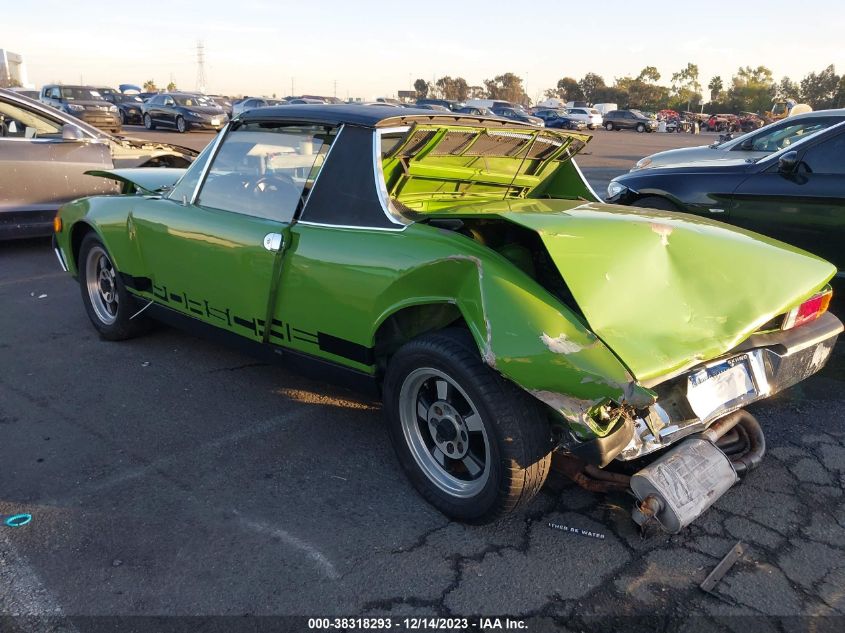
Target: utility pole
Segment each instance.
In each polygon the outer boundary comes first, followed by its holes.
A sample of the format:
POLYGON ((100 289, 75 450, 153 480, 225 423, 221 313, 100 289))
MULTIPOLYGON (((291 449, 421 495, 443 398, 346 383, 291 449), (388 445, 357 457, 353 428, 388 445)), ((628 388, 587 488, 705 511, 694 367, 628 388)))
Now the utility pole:
POLYGON ((336 99, 337 97, 337 81, 335 78, 334 83, 334 91, 333 95, 336 99))
POLYGON ((294 77, 291 77, 291 92, 290 96, 293 97, 295 96, 294 87, 294 77))
POLYGON ((197 45, 197 71, 196 88, 198 92, 202 93, 206 92, 205 58, 204 53, 204 44, 202 40, 198 40, 197 45))

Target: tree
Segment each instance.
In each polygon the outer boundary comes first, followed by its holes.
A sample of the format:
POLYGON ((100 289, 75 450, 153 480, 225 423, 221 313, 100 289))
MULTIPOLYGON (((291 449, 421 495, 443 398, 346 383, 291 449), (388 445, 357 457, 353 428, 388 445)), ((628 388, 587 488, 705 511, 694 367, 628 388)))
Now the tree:
MULTIPOLYGON (((834 65, 830 65, 819 73, 810 72, 800 83, 800 95, 801 100, 809 104, 815 109, 827 109, 833 107, 837 97, 837 93, 840 82, 840 77, 836 75, 834 65)), ((795 98, 800 96, 794 93, 791 97, 795 98)))
POLYGON ((413 85, 416 92, 417 98, 427 98, 430 88, 429 83, 423 79, 420 78, 415 81, 413 85))
POLYGON ((482 99, 487 97, 486 89, 482 86, 477 85, 468 87, 468 98, 473 99, 482 99))
POLYGON ((710 91, 710 102, 716 102, 721 100, 724 87, 723 82, 720 76, 714 76, 708 84, 708 88, 710 91))
POLYGON ((551 98, 555 97, 565 101, 584 100, 584 95, 577 81, 571 77, 564 77, 558 80, 558 81, 555 89, 550 89, 546 91, 546 97, 551 98))
POLYGON ((514 103, 523 103, 527 102, 528 98, 524 91, 522 79, 513 73, 508 72, 491 79, 486 79, 484 82, 489 99, 505 100, 514 103))
POLYGON ((459 101, 466 101, 469 90, 469 87, 464 79, 460 77, 454 79, 449 76, 444 76, 436 81, 435 85, 438 93, 441 98, 459 101))
POLYGON ((701 101, 701 85, 699 81, 699 70, 697 65, 689 62, 685 68, 673 74, 671 79, 673 98, 670 104, 679 109, 683 109, 690 110, 694 104, 701 101))
POLYGON ((647 67, 637 78, 625 77, 615 79, 615 89, 620 92, 612 99, 607 100, 634 109, 652 110, 651 111, 662 109, 666 105, 669 95, 668 88, 646 81, 645 78, 653 78, 660 74, 651 73, 647 67))
POLYGON ((167 84, 166 90, 169 92, 172 92, 177 90, 177 86, 176 86, 175 82, 171 81, 167 84))
POLYGON ((637 78, 640 82, 656 83, 660 80, 661 76, 656 67, 652 66, 646 66, 641 72, 637 78))
POLYGON ((145 92, 156 92, 159 90, 158 89, 154 81, 154 80, 151 79, 144 82, 143 87, 145 92))
POLYGON ((738 111, 764 112, 770 110, 774 85, 772 73, 768 68, 761 66, 754 68, 747 66, 738 68, 737 74, 732 77, 732 85, 728 91, 726 104, 731 110, 738 111))
POLYGON ((585 98, 588 102, 595 102, 595 94, 598 89, 606 87, 605 81, 600 75, 591 72, 586 74, 578 83, 579 86, 585 98))
POLYGON ((774 85, 773 92, 773 97, 779 99, 798 99, 801 93, 800 87, 788 77, 783 77, 780 82, 774 85))

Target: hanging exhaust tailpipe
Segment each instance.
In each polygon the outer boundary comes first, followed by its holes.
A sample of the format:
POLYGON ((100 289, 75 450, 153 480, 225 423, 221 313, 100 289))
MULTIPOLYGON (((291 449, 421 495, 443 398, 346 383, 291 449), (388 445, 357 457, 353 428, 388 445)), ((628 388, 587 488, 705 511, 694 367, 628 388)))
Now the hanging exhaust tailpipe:
POLYGON ((750 470, 757 466, 765 453, 765 441, 759 423, 747 411, 739 410, 715 422, 704 432, 683 442, 660 458, 631 477, 631 489, 640 501, 632 513, 634 521, 641 525, 655 519, 663 529, 671 533, 677 533, 697 518, 737 482, 739 472, 750 470), (749 451, 731 459, 714 444, 736 426, 747 440, 749 451))

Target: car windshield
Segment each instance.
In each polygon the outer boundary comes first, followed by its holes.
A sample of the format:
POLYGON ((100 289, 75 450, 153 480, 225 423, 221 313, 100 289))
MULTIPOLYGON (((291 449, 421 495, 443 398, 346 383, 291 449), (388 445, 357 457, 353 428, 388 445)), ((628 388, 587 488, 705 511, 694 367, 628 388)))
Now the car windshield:
POLYGON ((736 151, 776 152, 818 131, 825 129, 834 123, 843 120, 830 117, 813 117, 789 123, 780 124, 769 129, 765 128, 753 136, 749 135, 741 137, 732 141, 730 146, 724 148, 736 151))
POLYGON ((191 95, 174 95, 173 97, 177 104, 188 107, 213 107, 217 105, 214 102, 205 96, 191 95))
POLYGON ((101 94, 95 90, 86 88, 72 87, 61 87, 61 95, 64 100, 102 100, 101 94))
POLYGON ((119 102, 126 103, 143 103, 143 100, 139 96, 135 95, 115 95, 119 102))

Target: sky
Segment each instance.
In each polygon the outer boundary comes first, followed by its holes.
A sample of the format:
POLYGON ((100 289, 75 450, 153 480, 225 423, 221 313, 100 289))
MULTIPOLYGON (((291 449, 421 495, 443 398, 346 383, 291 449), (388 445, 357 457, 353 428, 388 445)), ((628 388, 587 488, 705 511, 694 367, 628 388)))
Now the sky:
MULTIPOLYGON (((14 3, 14 22, 0 23, 0 47, 24 55, 29 82, 37 86, 54 81, 114 86, 153 79, 161 88, 172 79, 180 89, 197 88, 197 41, 204 42, 207 93, 231 95, 316 94, 373 99, 411 88, 415 78, 464 77, 470 85, 481 85, 483 80, 509 71, 521 76, 532 100, 564 76, 580 78, 587 72, 597 72, 611 85, 614 77, 635 76, 647 65, 656 66, 664 84, 689 62, 698 64, 703 87, 718 74, 727 85, 739 66, 768 66, 777 80, 786 75, 795 81, 832 63, 845 74, 845 11, 842 0, 727 2, 650 2, 646 0, 583 0, 579 2, 449 1, 440 0, 377 2, 366 0, 205 0, 198 2, 103 3, 86 0, 33 0, 14 3)), ((0 0, 0 15, 9 15, 2 7, 13 0, 0 0)))

